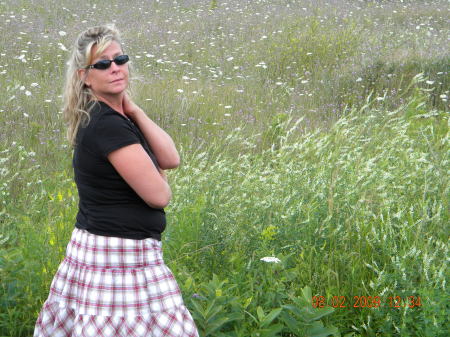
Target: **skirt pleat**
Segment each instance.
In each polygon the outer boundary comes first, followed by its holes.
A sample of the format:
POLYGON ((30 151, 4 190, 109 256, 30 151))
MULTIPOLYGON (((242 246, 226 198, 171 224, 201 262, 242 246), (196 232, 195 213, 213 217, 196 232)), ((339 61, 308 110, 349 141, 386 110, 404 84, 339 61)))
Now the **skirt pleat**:
POLYGON ((170 269, 164 264, 160 241, 153 239, 136 240, 94 235, 84 230, 75 228, 67 248, 65 257, 59 267, 50 287, 50 293, 38 317, 33 337, 92 337, 154 337, 158 336, 177 337, 197 337, 198 333, 193 320, 183 301, 180 290, 170 269))

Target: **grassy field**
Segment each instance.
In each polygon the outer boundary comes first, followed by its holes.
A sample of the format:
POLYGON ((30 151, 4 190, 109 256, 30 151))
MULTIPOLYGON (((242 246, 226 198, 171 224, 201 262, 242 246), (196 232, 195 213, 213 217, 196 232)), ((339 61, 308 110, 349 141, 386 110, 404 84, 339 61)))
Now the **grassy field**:
POLYGON ((168 225, 163 238, 165 260, 177 278, 185 300, 203 336, 448 336, 450 309, 448 284, 449 238, 449 52, 449 1, 321 1, 294 0, 254 1, 128 1, 91 2, 62 0, 50 7, 47 1, 0 1, 0 29, 3 47, 0 52, 0 126, 0 336, 29 337, 73 229, 78 200, 71 164, 72 151, 65 138, 65 127, 61 113, 61 93, 68 51, 78 32, 93 25, 114 22, 121 31, 133 68, 133 89, 135 101, 174 138, 182 157, 181 167, 168 173, 174 197, 167 209, 168 225))

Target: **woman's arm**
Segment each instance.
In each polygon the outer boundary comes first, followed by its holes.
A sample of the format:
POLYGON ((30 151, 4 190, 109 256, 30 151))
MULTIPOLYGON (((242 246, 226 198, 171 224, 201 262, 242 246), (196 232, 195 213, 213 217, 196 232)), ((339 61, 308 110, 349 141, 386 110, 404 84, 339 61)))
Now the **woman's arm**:
POLYGON ((145 112, 129 99, 128 95, 125 94, 122 105, 124 113, 135 122, 143 134, 152 151, 155 155, 159 165, 163 169, 169 169, 178 167, 180 163, 180 158, 172 138, 146 115, 145 112))
POLYGON ((163 208, 168 205, 171 198, 171 190, 165 178, 164 172, 158 171, 151 159, 140 144, 133 144, 121 148, 112 152, 108 155, 108 159, 117 171, 128 184, 150 207, 157 208, 163 208))

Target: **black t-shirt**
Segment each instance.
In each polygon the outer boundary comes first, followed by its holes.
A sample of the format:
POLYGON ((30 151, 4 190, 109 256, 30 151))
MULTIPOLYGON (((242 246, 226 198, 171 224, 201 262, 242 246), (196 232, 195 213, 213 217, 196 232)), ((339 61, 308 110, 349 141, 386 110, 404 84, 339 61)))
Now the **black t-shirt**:
POLYGON ((73 159, 73 164, 75 179, 79 195, 79 209, 77 217, 76 227, 98 235, 110 236, 134 239, 143 239, 151 237, 160 240, 166 224, 165 213, 163 209, 152 208, 145 203, 118 173, 109 161, 107 155, 113 151, 125 146, 133 144, 141 144, 157 168, 159 167, 155 157, 138 127, 130 120, 104 103, 99 101, 94 106, 90 113, 90 121, 85 127, 80 126, 77 136, 73 159))

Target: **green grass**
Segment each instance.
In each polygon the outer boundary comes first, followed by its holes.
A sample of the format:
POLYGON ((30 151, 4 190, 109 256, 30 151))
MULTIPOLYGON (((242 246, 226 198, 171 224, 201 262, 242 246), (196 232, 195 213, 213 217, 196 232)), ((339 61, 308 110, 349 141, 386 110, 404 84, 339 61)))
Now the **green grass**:
POLYGON ((172 134, 182 157, 182 165, 168 174, 174 197, 167 209, 168 225, 164 235, 164 257, 177 278, 187 304, 204 336, 276 336, 313 335, 314 328, 329 334, 372 336, 446 336, 449 314, 448 295, 449 219, 448 72, 449 58, 444 1, 396 3, 347 1, 328 6, 325 1, 227 2, 133 2, 117 11, 115 3, 93 4, 69 2, 51 9, 40 1, 29 3, 0 2, 2 41, 7 47, 0 56, 1 109, 0 158, 0 336, 29 336, 71 234, 77 209, 77 194, 72 175, 71 150, 65 139, 60 96, 67 53, 58 43, 68 47, 82 27, 117 20, 134 66, 134 98, 158 124, 172 134), (313 310, 306 299, 322 295, 329 303, 334 296, 345 296, 347 308, 313 310), (354 308, 355 296, 380 297, 382 308, 354 308), (390 306, 394 296, 421 298, 422 306, 395 308, 390 306), (280 264, 261 262, 265 255, 280 258, 280 264))

